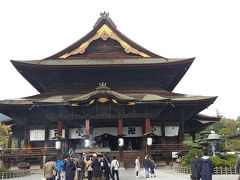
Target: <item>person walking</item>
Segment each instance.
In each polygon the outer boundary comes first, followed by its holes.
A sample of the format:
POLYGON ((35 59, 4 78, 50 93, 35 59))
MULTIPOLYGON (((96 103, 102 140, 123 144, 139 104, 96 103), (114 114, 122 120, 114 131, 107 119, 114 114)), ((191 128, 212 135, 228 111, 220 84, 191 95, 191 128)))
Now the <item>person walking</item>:
POLYGON ((135 161, 135 167, 136 177, 140 176, 139 175, 140 167, 140 157, 138 156, 135 161))
POLYGON ((48 162, 46 164, 45 163, 43 167, 44 177, 46 180, 55 180, 54 172, 57 172, 58 171, 56 167, 56 163, 53 161, 51 157, 49 159, 48 157, 48 162))
POLYGON ((149 158, 150 162, 150 173, 151 177, 156 177, 155 170, 155 163, 153 159, 149 158))
POLYGON ((239 171, 240 173, 239 169, 240 171, 240 155, 239 155, 236 162, 236 170, 239 175, 238 178, 238 180, 240 180, 240 176, 239 171))
POLYGON ((195 153, 190 160, 191 170, 191 180, 200 180, 200 162, 197 155, 195 153))
POLYGON ((75 166, 73 162, 73 159, 71 158, 67 161, 66 170, 66 180, 74 180, 76 167, 75 166))
POLYGON ((92 170, 92 180, 101 180, 102 172, 101 168, 101 164, 96 154, 93 154, 92 170))
POLYGON ((92 180, 92 160, 89 158, 91 157, 87 157, 85 164, 85 169, 87 173, 88 180, 92 180))
POLYGON ((213 166, 211 159, 207 156, 207 152, 204 152, 204 156, 200 159, 200 170, 201 180, 212 180, 213 166))
POLYGON ((112 179, 115 180, 115 174, 117 179, 118 180, 119 180, 119 172, 118 171, 119 167, 119 163, 115 156, 113 156, 113 160, 112 160, 111 164, 110 168, 111 166, 112 175, 112 179))
POLYGON ((149 174, 150 164, 151 163, 149 159, 149 157, 150 156, 146 155, 144 161, 145 175, 146 178, 149 178, 149 174))
POLYGON ((76 161, 76 166, 78 174, 78 180, 83 180, 84 174, 85 165, 82 155, 80 155, 78 159, 76 161))
POLYGON ((58 171, 57 172, 57 180, 60 180, 61 179, 61 175, 63 164, 63 160, 57 160, 56 165, 58 171))
POLYGON ((63 159, 63 163, 61 175, 61 180, 66 180, 66 167, 67 163, 69 160, 69 156, 66 156, 64 160, 63 159))

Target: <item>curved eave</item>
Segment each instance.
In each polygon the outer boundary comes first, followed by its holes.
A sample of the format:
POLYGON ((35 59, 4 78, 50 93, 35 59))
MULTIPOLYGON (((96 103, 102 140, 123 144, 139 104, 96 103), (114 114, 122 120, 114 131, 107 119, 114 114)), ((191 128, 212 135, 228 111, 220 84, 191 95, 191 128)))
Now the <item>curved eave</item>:
POLYGON ((136 43, 131 40, 121 33, 114 27, 105 19, 103 19, 96 27, 83 37, 71 45, 59 52, 49 57, 45 58, 46 59, 56 59, 67 53, 72 51, 77 48, 83 43, 85 42, 91 37, 105 24, 107 25, 119 36, 133 47, 137 49, 138 49, 146 54, 150 55, 152 57, 162 57, 140 46, 136 43))
POLYGON ((213 103, 214 103, 214 102, 217 98, 217 96, 202 96, 196 97, 192 96, 194 97, 190 97, 174 98, 172 99, 172 103, 177 104, 195 104, 193 103, 199 104, 203 103, 204 104, 209 104, 209 105, 213 103))
POLYGON ((163 58, 151 58, 145 59, 147 58, 123 59, 113 59, 112 60, 104 59, 99 60, 93 59, 85 59, 83 63, 83 61, 79 61, 76 59, 70 59, 72 60, 67 59, 43 60, 45 61, 39 60, 25 61, 21 61, 11 60, 12 64, 16 67, 40 67, 42 68, 47 67, 45 68, 52 67, 62 67, 66 68, 67 67, 71 68, 86 67, 132 67, 147 66, 149 67, 154 66, 152 67, 159 66, 167 66, 182 65, 186 64, 186 67, 191 65, 193 62, 195 58, 179 59, 167 59, 167 61, 162 59, 163 58))

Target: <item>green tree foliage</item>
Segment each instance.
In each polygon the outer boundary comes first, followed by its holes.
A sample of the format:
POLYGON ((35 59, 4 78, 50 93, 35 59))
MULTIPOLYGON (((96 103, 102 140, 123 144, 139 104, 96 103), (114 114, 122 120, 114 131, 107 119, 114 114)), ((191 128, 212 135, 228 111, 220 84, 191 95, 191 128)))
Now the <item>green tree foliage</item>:
POLYGON ((225 137, 226 136, 234 133, 234 131, 233 131, 229 128, 223 128, 219 130, 218 133, 220 135, 225 137))
POLYGON ((231 152, 240 151, 240 140, 234 139, 229 139, 227 140, 226 141, 227 151, 233 151, 231 152))
POLYGON ((194 149, 190 150, 187 154, 182 157, 181 165, 186 167, 190 167, 190 161, 193 156, 197 155, 198 158, 201 158, 203 156, 203 152, 201 150, 197 149, 194 149))
POLYGON ((4 145, 3 144, 7 143, 7 142, 9 135, 13 134, 12 133, 11 130, 11 126, 2 124, 0 126, 0 145, 4 145))
POLYGON ((221 155, 219 156, 210 156, 210 158, 212 161, 214 166, 217 167, 235 167, 236 163, 237 155, 221 155))

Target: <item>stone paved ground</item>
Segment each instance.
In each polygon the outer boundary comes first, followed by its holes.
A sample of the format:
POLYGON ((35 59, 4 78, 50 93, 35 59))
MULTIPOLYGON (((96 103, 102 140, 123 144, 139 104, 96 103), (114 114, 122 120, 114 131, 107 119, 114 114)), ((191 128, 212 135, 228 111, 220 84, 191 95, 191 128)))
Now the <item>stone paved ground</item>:
MULTIPOLYGON (((189 175, 187 174, 182 174, 174 172, 171 168, 162 168, 156 170, 157 177, 155 178, 153 177, 148 179, 151 180, 190 180, 189 175)), ((130 169, 126 170, 120 170, 120 180, 130 180, 141 179, 145 179, 143 175, 144 175, 143 169, 140 173, 140 177, 136 178, 135 175, 134 169, 130 169)), ((9 179, 12 180, 41 180, 42 178, 42 172, 40 171, 34 171, 31 175, 27 177, 17 178, 9 179)), ((213 175, 213 180, 236 180, 238 176, 236 175, 213 175)))

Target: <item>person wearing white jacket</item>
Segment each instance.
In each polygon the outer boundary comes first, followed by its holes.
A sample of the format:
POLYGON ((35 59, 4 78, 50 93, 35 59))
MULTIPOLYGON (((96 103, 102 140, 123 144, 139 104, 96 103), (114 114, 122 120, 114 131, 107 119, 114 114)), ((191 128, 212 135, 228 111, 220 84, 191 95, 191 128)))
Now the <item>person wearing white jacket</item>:
POLYGON ((139 155, 135 161, 135 167, 136 177, 140 176, 139 175, 140 167, 140 158, 139 155))
POLYGON ((117 161, 115 156, 113 156, 113 159, 111 163, 112 178, 114 180, 115 180, 115 175, 116 173, 117 180, 119 180, 119 173, 118 172, 119 164, 118 159, 117 161))

